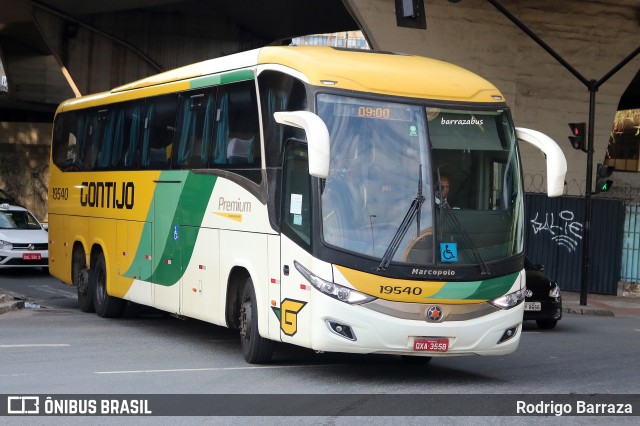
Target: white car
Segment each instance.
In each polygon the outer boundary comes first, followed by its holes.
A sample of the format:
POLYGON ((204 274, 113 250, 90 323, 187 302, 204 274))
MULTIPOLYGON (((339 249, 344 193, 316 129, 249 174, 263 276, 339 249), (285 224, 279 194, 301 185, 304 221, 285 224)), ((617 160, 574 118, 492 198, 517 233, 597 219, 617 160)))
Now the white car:
POLYGON ((11 267, 37 267, 48 268, 48 233, 31 213, 23 207, 6 204, 0 204, 0 269, 11 267))

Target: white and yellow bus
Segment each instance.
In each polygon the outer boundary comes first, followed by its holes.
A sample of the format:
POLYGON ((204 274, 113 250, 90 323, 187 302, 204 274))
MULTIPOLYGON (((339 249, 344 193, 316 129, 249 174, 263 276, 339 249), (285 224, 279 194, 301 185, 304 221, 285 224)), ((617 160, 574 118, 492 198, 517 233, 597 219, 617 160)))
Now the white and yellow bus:
POLYGON ((77 286, 80 310, 106 317, 119 316, 128 301, 239 330, 243 355, 250 364, 270 361, 275 340, 321 351, 393 354, 426 361, 435 356, 508 354, 518 347, 523 313, 523 242, 524 230, 522 178, 517 139, 529 141, 546 153, 549 196, 562 194, 566 160, 554 141, 535 131, 515 128, 503 96, 491 83, 457 66, 416 56, 318 47, 266 47, 191 65, 93 95, 69 100, 59 105, 54 124, 49 195, 50 273, 65 283, 77 286))

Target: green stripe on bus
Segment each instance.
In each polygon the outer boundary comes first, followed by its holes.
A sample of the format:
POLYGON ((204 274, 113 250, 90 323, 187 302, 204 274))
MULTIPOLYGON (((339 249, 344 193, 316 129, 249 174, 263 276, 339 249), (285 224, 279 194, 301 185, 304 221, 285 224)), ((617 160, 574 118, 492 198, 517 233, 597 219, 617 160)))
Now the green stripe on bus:
POLYGON ((254 79, 254 71, 245 69, 235 71, 211 75, 195 78, 190 81, 190 88, 194 89, 218 85, 231 83, 254 79))
POLYGON ((506 294, 510 290, 518 276, 518 273, 508 275, 483 281, 467 282, 448 282, 440 291, 429 297, 436 299, 480 300, 491 300, 506 294))
MULTIPOLYGON (((150 275, 137 276, 138 279, 165 286, 171 286, 177 284, 183 273, 183 267, 189 264, 210 197, 217 178, 209 175, 198 175, 185 171, 170 171, 161 173, 159 181, 182 183, 177 197, 167 197, 163 192, 165 183, 156 184, 153 200, 141 238, 145 241, 150 241, 153 248, 152 266, 150 275), (156 212, 164 216, 163 222, 172 224, 164 229, 159 228, 159 217, 156 217, 156 212)), ((131 278, 135 276, 136 271, 149 270, 144 268, 144 264, 148 264, 149 246, 141 242, 138 247, 133 263, 129 269, 124 275, 131 278)))
POLYGON ((467 299, 473 294, 477 291, 478 287, 482 284, 482 281, 476 281, 472 282, 449 282, 444 285, 437 293, 428 298, 451 299, 462 300, 467 299))
POLYGON ((508 293, 519 275, 517 272, 512 274, 488 280, 482 281, 482 283, 475 293, 470 296, 469 299, 484 300, 491 300, 508 293))

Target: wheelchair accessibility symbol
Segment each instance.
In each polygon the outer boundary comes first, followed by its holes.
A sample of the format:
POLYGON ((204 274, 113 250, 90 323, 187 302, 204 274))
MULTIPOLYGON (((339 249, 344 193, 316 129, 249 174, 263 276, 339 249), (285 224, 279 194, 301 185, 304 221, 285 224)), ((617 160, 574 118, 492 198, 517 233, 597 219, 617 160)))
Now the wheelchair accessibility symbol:
POLYGON ((441 262, 458 262, 458 256, 457 243, 440 243, 441 262))

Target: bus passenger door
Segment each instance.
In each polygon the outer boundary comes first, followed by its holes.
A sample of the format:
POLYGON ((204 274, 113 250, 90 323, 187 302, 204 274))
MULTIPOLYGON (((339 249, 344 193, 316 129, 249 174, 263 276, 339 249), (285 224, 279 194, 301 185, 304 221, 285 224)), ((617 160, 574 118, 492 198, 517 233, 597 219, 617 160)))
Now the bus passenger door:
POLYGON ((181 191, 181 180, 170 180, 164 177, 172 172, 163 172, 160 179, 156 181, 154 211, 153 244, 153 261, 154 269, 152 275, 152 279, 154 291, 154 306, 168 312, 179 313, 180 303, 180 291, 181 265, 179 241, 180 237, 179 220, 179 202, 181 191))
POLYGON ((311 342, 310 306, 307 306, 310 296, 310 285, 295 267, 294 260, 309 268, 312 257, 310 253, 311 223, 310 176, 308 172, 308 156, 306 144, 290 142, 287 147, 283 167, 282 193, 281 230, 281 260, 282 264, 281 287, 281 293, 278 307, 273 307, 279 321, 281 341, 309 347, 311 342))

